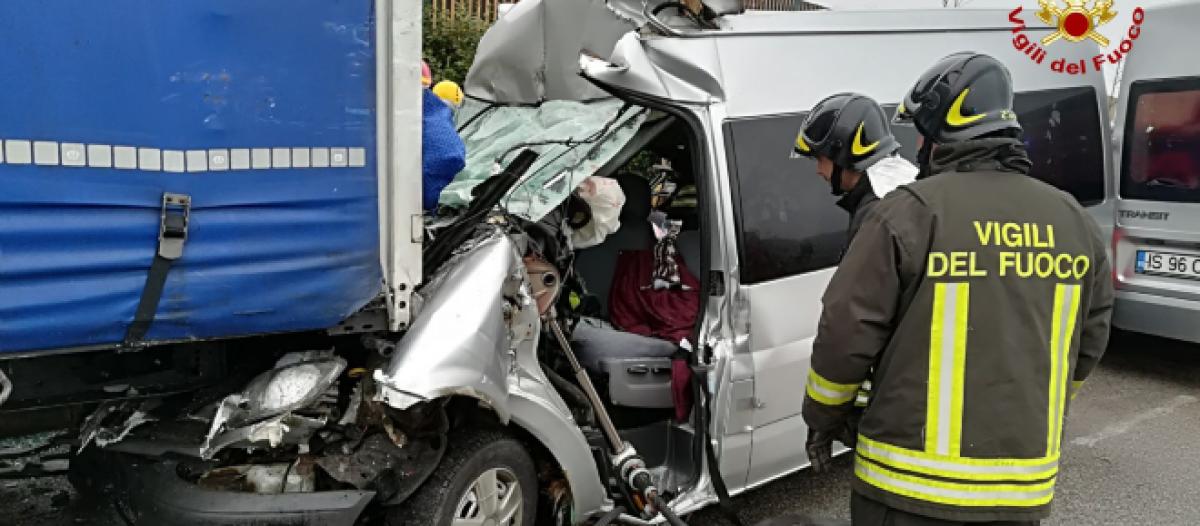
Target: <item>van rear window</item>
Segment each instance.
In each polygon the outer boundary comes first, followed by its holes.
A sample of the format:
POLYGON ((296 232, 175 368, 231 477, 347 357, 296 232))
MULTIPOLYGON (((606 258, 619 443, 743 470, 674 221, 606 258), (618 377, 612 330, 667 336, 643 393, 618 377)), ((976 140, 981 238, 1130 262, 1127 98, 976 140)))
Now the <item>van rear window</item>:
POLYGON ((1099 112, 1099 103, 1093 86, 1040 91, 1020 92, 1015 95, 1014 107, 1023 130, 1024 141, 1032 164, 1030 175, 1071 194, 1084 206, 1102 202, 1105 197, 1105 174, 1104 157, 1106 153, 1102 133, 1103 124, 1099 112))
POLYGON ((1120 191, 1122 196, 1129 199, 1180 202, 1200 202, 1200 78, 1141 81, 1133 83, 1130 89, 1124 136, 1120 191))

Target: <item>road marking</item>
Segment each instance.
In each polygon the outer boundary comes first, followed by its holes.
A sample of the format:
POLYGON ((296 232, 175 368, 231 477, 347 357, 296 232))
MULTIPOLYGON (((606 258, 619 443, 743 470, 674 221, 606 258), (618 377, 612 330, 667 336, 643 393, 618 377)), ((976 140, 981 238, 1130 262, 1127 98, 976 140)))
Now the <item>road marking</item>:
POLYGON ((1128 432, 1138 425, 1146 421, 1167 415, 1187 405, 1199 402, 1200 398, 1188 395, 1179 395, 1166 404, 1157 408, 1139 414, 1127 420, 1110 425, 1096 433, 1075 439, 1071 442, 1076 445, 1091 447, 1100 441, 1118 436, 1128 432))

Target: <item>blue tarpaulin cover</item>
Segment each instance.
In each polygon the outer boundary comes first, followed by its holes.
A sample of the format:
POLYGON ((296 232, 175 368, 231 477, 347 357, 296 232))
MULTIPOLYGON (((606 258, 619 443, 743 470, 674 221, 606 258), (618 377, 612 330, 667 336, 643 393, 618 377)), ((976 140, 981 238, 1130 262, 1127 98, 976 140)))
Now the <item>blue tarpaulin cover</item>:
POLYGON ((181 257, 171 268, 148 340, 196 339, 326 328, 359 309, 381 291, 375 162, 375 67, 372 0, 106 0, 8 0, 0 3, 0 140, 4 141, 0 162, 0 352, 42 350, 118 343, 132 320, 156 250, 163 192, 186 194, 193 198, 188 237, 181 257))

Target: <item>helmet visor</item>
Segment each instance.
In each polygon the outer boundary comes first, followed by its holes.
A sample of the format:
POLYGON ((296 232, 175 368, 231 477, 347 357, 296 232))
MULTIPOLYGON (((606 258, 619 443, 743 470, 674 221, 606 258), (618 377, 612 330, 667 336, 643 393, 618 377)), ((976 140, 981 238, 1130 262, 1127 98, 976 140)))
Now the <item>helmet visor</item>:
POLYGON ((961 74, 965 62, 961 61, 974 55, 969 52, 957 52, 944 57, 921 77, 905 99, 897 108, 892 120, 893 123, 900 124, 912 123, 925 105, 930 105, 935 110, 941 102, 942 93, 949 87, 948 76, 961 74), (939 91, 938 84, 947 84, 939 91))
POLYGON ((815 157, 828 139, 841 112, 842 106, 833 108, 823 107, 829 99, 824 99, 805 118, 798 134, 793 152, 793 157, 815 157))

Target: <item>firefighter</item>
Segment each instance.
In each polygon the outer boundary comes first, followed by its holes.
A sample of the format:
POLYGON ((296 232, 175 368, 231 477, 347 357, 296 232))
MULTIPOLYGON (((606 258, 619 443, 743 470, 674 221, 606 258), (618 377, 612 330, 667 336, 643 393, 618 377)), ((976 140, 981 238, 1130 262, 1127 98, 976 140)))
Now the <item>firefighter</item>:
POLYGON ((947 56, 922 75, 897 111, 896 120, 912 122, 922 137, 922 178, 888 196, 869 211, 826 291, 802 412, 811 430, 807 448, 816 468, 827 462, 831 441, 842 427, 860 385, 874 366, 872 396, 861 422, 855 450, 851 511, 854 525, 999 523, 1036 524, 1048 515, 1059 467, 1064 415, 1072 398, 1099 360, 1107 343, 1113 298, 1110 268, 1099 227, 1071 196, 1027 175, 1032 166, 1020 139, 1021 129, 1012 108, 1013 94, 1009 71, 993 57, 969 52, 947 56))
POLYGON ((866 212, 880 199, 899 186, 913 181, 918 171, 912 164, 897 155, 901 146, 893 136, 883 109, 871 98, 857 93, 839 93, 821 101, 808 113, 795 140, 794 155, 816 159, 816 173, 830 184, 833 195, 842 197, 836 203, 851 215, 846 245, 857 230, 866 212))
MULTIPOLYGON (((914 181, 919 169, 897 154, 901 146, 894 136, 883 109, 870 97, 856 93, 840 93, 828 97, 817 103, 802 123, 795 142, 794 156, 815 159, 817 174, 830 184, 832 194, 841 198, 835 203, 851 215, 844 250, 853 238, 867 212, 881 199, 896 188, 914 181)), ((847 418, 838 439, 848 447, 854 447, 857 425, 869 398, 870 380, 864 382, 855 400, 855 408, 847 418)))

